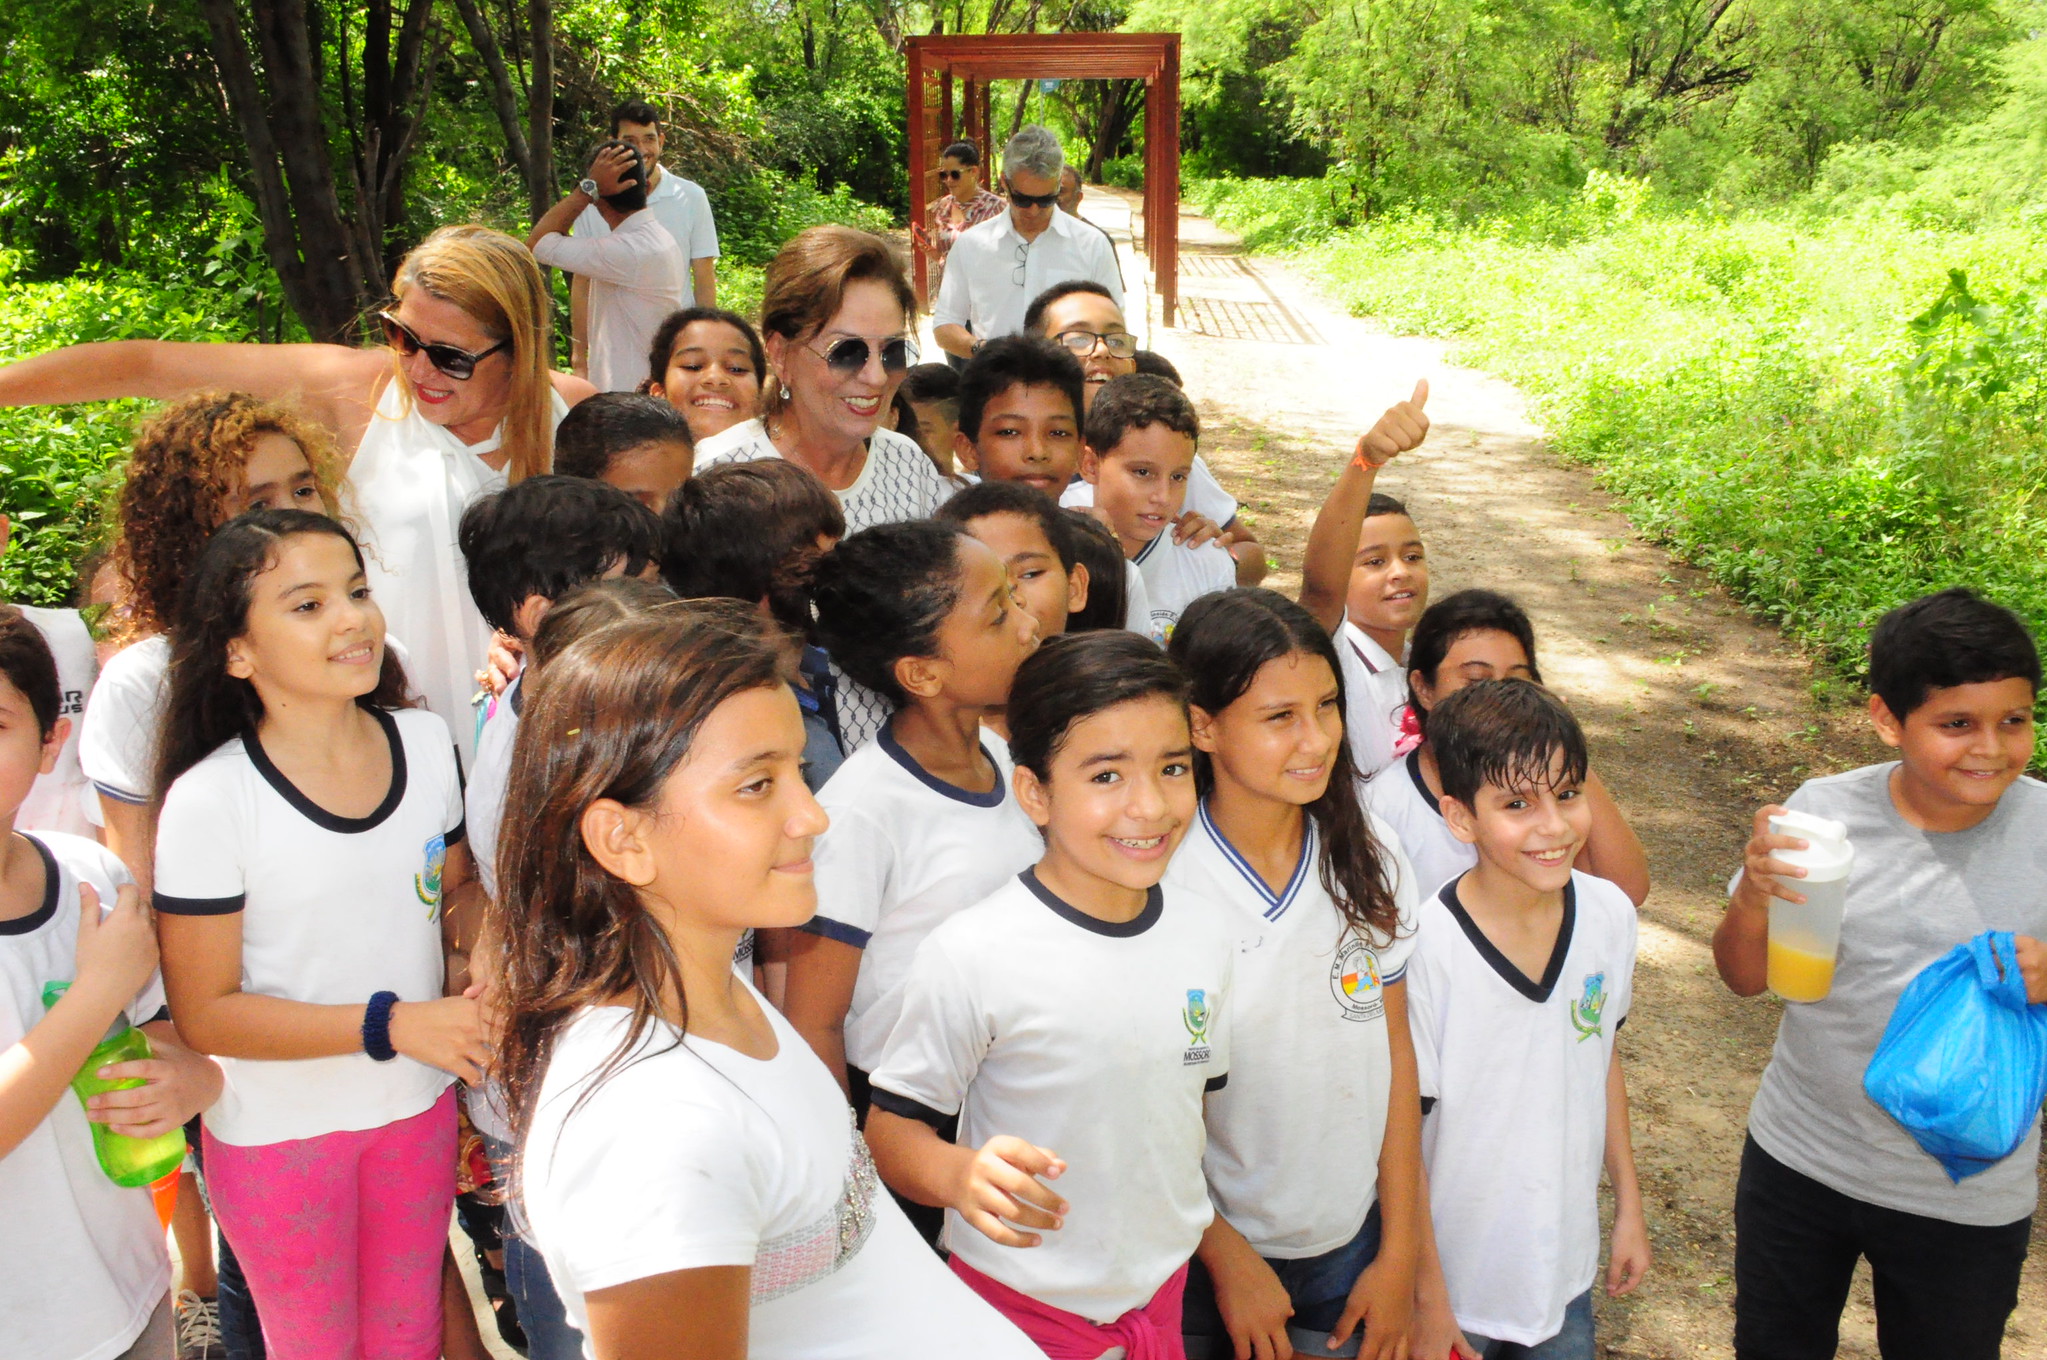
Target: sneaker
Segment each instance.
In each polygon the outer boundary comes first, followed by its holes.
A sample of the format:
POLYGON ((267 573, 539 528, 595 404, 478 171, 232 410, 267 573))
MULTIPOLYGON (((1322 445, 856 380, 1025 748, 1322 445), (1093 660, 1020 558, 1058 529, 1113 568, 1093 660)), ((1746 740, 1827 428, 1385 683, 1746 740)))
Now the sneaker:
POLYGON ((226 1360, 227 1355, 221 1330, 217 1300, 204 1298, 189 1290, 178 1292, 175 1302, 178 1360, 226 1360))

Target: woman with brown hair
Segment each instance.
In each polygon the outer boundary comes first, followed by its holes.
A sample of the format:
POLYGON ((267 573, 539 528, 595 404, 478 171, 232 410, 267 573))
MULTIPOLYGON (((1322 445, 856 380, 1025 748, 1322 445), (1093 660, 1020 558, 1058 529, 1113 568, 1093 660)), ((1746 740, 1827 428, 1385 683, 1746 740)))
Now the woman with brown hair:
POLYGON ((952 492, 915 441, 884 426, 903 373, 919 359, 911 330, 915 297, 887 241, 844 226, 824 225, 805 230, 785 245, 766 270, 761 328, 774 377, 763 395, 763 419, 744 422, 698 444, 696 466, 783 457, 808 469, 839 497, 850 533, 881 523, 928 517, 952 492))
POLYGON ((801 778, 805 732, 780 631, 746 601, 697 601, 668 606, 581 638, 546 664, 517 735, 504 819, 522 832, 499 847, 501 897, 490 909, 486 938, 503 942, 496 996, 503 1023, 490 1071, 504 1083, 520 1153, 513 1193, 568 1313, 598 1360, 654 1354, 712 1360, 959 1355, 984 1360, 1043 1359, 1023 1335, 968 1292, 923 1245, 880 1184, 839 1086, 799 1035, 731 964, 744 930, 801 925, 817 908, 810 852, 827 819, 801 778))
POLYGON ((384 346, 228 344, 125 341, 71 346, 0 368, 0 405, 64 404, 134 397, 170 400, 207 388, 232 388, 266 400, 290 400, 345 451, 347 479, 364 540, 370 577, 392 632, 408 645, 411 671, 431 708, 448 722, 466 759, 475 731, 467 700, 490 636, 466 589, 454 533, 463 506, 483 492, 549 469, 553 428, 570 405, 594 391, 585 380, 550 370, 550 303, 539 268, 519 241, 480 225, 440 228, 405 257, 393 278, 393 305, 378 314, 384 346))

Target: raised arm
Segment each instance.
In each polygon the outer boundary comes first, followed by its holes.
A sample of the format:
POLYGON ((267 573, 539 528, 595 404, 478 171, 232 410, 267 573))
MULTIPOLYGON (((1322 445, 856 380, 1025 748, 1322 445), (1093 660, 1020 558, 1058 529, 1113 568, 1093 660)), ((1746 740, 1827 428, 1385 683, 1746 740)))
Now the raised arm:
POLYGON ((391 370, 388 351, 322 344, 242 344, 137 340, 89 343, 55 350, 0 367, 0 406, 58 405, 132 398, 171 400, 205 389, 244 391, 263 399, 293 401, 306 416, 332 429, 343 451, 351 456, 366 426, 379 380, 391 370))
POLYGON ((1331 632, 1342 619, 1353 560, 1378 470, 1397 455, 1421 445, 1430 427, 1424 410, 1428 396, 1428 382, 1419 380, 1410 398, 1389 408, 1357 441, 1354 451, 1312 526, 1303 564, 1303 584, 1298 601, 1331 632))

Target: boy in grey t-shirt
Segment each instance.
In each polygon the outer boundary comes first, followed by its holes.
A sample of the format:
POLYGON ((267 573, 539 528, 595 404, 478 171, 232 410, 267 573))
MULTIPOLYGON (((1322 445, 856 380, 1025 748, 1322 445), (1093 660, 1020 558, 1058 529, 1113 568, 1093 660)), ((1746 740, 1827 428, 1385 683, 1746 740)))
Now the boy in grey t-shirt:
MULTIPOLYGON (((1839 1319, 1857 1258, 1868 1257, 1874 1274, 1879 1348, 1886 1359, 1995 1360, 2016 1295, 2037 1196, 2038 1127, 2006 1160, 1958 1184, 1862 1091, 1862 1077, 1905 986, 1940 955, 1986 930, 2012 931, 2031 1000, 2047 997, 2047 785, 2022 776, 2034 750, 2033 707, 2042 672, 2033 640, 2015 615, 1964 590, 1951 588, 1886 614, 1871 635, 1871 718, 1900 760, 1804 783, 1785 806, 1845 822, 1855 855, 1832 990, 1820 1002, 1786 1005, 1774 1051, 1752 1108, 1736 1200, 1736 1353, 1740 1360, 1817 1360, 1837 1352, 1839 1319)), ((1803 874, 1773 857, 1806 842, 1769 833, 1767 807, 1758 812, 1744 867, 1713 944, 1721 977, 1740 996, 1765 990, 1769 898, 1802 899, 1773 878, 1803 874)))

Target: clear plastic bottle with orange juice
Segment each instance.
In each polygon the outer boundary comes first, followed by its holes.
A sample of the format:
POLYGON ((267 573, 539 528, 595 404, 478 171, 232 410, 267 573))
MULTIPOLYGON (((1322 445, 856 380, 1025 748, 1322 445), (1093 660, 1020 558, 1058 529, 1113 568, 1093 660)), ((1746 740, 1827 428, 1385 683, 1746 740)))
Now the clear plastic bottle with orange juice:
POLYGON ((1845 887, 1853 861, 1853 850, 1842 822, 1790 810, 1770 819, 1772 833, 1805 839, 1807 849, 1774 851, 1774 859, 1805 868, 1805 878, 1781 877, 1778 882, 1807 899, 1800 904, 1773 897, 1769 906, 1767 980, 1769 988, 1786 1001, 1808 1003, 1822 1000, 1831 990, 1845 908, 1845 887))

